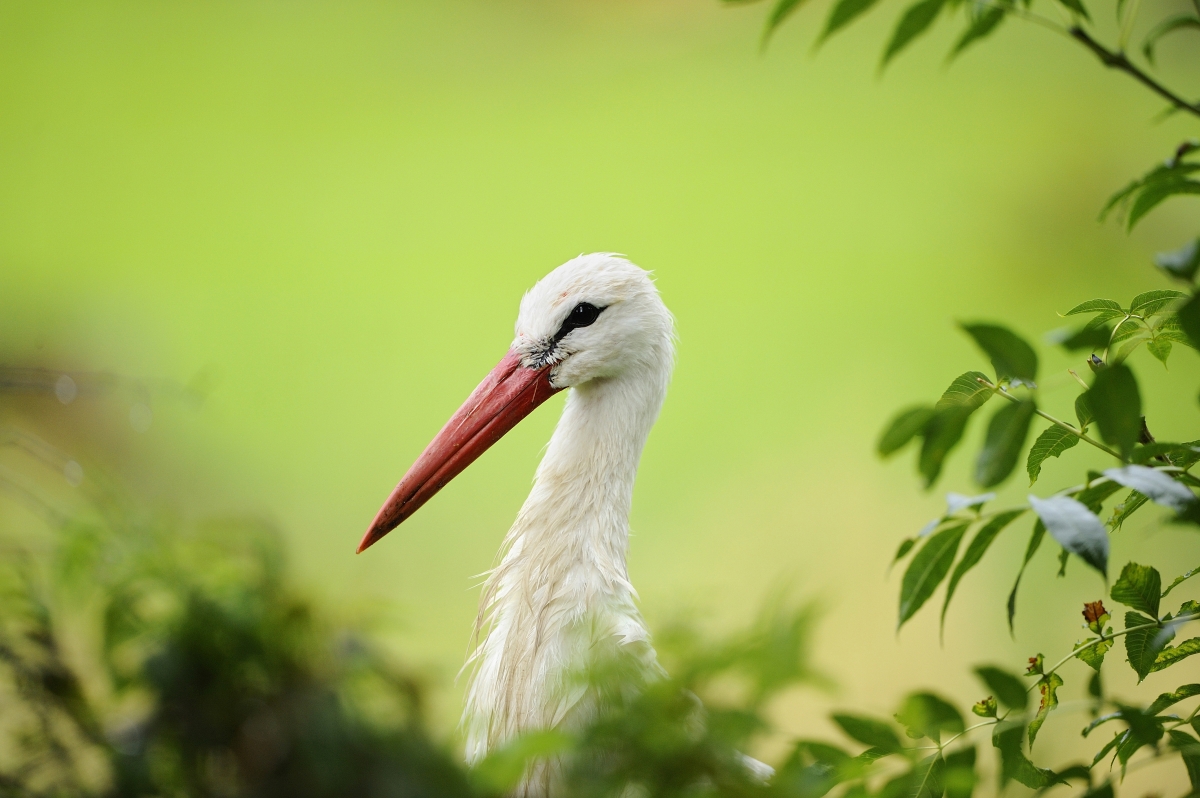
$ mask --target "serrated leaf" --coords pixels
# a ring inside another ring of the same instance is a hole
[[[1086,506],[1094,513],[1099,514],[1105,501],[1122,488],[1119,484],[1112,481],[1095,472],[1088,472],[1088,478],[1091,483],[1088,487],[1076,494],[1074,498]]]
[[[1047,530],[1039,517],[1034,525],[1029,542],[1027,546],[1023,561],[1007,601],[1007,619],[1011,635],[1014,630],[1014,622],[1017,594],[1024,571],[1040,546]]]
[[[1162,179],[1144,186],[1131,203],[1126,229],[1131,231],[1142,218],[1152,209],[1171,196],[1200,194],[1200,183],[1180,175],[1169,179]]]
[[[890,752],[900,751],[902,747],[898,737],[890,725],[883,721],[863,716],[840,713],[831,715],[832,720],[851,738],[866,745]]]
[[[1041,697],[1038,709],[1034,719],[1029,723],[1028,734],[1029,745],[1032,750],[1037,734],[1050,712],[1058,706],[1057,689],[1063,685],[1063,679],[1056,673],[1051,673],[1042,677],[1038,685]]]
[[[1076,658],[1080,659],[1099,673],[1105,656],[1112,645],[1111,641],[1103,639],[1086,648],[1082,649],[1076,654]]]
[[[1125,565],[1118,579],[1111,589],[1111,599],[1155,618],[1158,617],[1161,593],[1161,578],[1158,571],[1152,567],[1130,562]]]
[[[1006,10],[998,6],[988,6],[977,16],[970,20],[967,28],[953,48],[949,57],[954,58],[972,44],[992,34],[999,25],[1005,20]]]
[[[1161,315],[1155,323],[1153,333],[1156,340],[1168,341],[1173,344],[1182,344],[1195,349],[1194,343],[1183,329],[1178,312],[1170,312]]]
[[[1161,693],[1146,710],[1147,715],[1157,715],[1180,701],[1200,694],[1200,684],[1186,684],[1169,693]]]
[[[1200,638],[1191,638],[1173,647],[1168,646],[1156,655],[1154,662],[1149,672],[1156,672],[1171,666],[1183,659],[1200,652]]]
[[[926,602],[949,572],[960,542],[970,523],[963,523],[941,531],[931,536],[910,563],[903,577],[900,598],[898,629]]]
[[[1176,587],[1185,581],[1200,573],[1200,567],[1197,567],[1190,570],[1178,577],[1161,593],[1161,597],[1164,598]]]
[[[1158,627],[1157,622],[1150,618],[1135,612],[1127,612],[1125,616],[1125,629],[1134,629],[1125,634],[1125,644],[1128,662],[1139,677],[1139,682],[1147,676],[1152,670],[1158,655],[1174,635],[1162,634],[1164,630]]]
[[[1059,344],[1068,351],[1087,350],[1094,352],[1107,347],[1113,331],[1103,322],[1097,323],[1093,321],[1074,331],[1064,331],[1048,337],[1049,342]]]
[[[831,10],[824,29],[817,40],[818,45],[823,42],[830,36],[856,19],[876,4],[879,0],[838,0]]]
[[[997,699],[1006,706],[1018,712],[1024,711],[1028,703],[1028,694],[1024,683],[1016,676],[995,666],[981,666],[975,668],[975,672]]]
[[[979,381],[988,379],[983,373],[976,371],[969,371],[957,377],[943,393],[934,407],[938,411],[958,408],[962,408],[973,411],[979,408],[993,396],[995,391]]]
[[[1109,551],[1109,542],[1106,528],[1097,516],[1083,504],[1075,499],[1065,496],[1059,496],[1043,499],[1030,495],[1029,502],[1050,533],[1060,545],[1078,556],[1105,576]]]
[[[887,457],[905,446],[922,431],[934,415],[934,409],[927,406],[910,407],[900,412],[889,424],[880,437],[877,446],[877,452],[882,457]]]
[[[1001,483],[1015,469],[1028,434],[1029,428],[1036,409],[1035,402],[1025,400],[1015,403],[1011,403],[997,411],[990,420],[984,444],[977,459],[975,473],[976,482],[983,487],[993,487]]]
[[[1105,476],[1124,486],[1138,491],[1156,503],[1180,513],[1195,500],[1194,494],[1185,486],[1162,471],[1142,465],[1135,464],[1117,468],[1108,469],[1103,472]]]
[[[882,57],[880,68],[884,67],[916,38],[928,30],[939,14],[947,0],[922,0],[908,7],[898,21]]]
[[[1037,375],[1038,359],[1035,351],[1027,342],[1006,328],[998,325],[973,323],[975,324],[960,324],[961,328],[970,335],[991,361],[999,379],[1009,379],[1016,378],[1028,383],[1034,383]]]
[[[1185,293],[1179,291],[1166,289],[1159,289],[1141,293],[1132,300],[1130,306],[1130,312],[1145,317],[1154,315],[1178,300],[1187,297]]]
[[[1122,363],[1098,370],[1091,388],[1086,393],[1087,403],[1093,414],[1102,439],[1119,450],[1123,456],[1127,456],[1137,442],[1141,431],[1141,404],[1137,383],[1132,372]]]
[[[939,476],[946,457],[961,439],[967,421],[972,411],[970,407],[955,407],[938,411],[925,427],[922,447],[918,461],[918,470],[924,476],[926,489],[933,486]]]
[[[1084,313],[1092,313],[1100,311],[1106,311],[1111,314],[1110,318],[1125,315],[1126,311],[1120,304],[1113,300],[1107,299],[1093,299],[1080,303],[1061,315],[1068,316]]]
[[[1077,419],[1079,422],[1081,431],[1085,431],[1095,418],[1087,401],[1087,393],[1078,395],[1074,403],[1074,407]]]
[[[959,583],[965,574],[979,562],[999,533],[1024,512],[1024,508],[1001,512],[993,518],[976,533],[954,570],[948,585],[941,615],[941,622],[943,626],[948,607]]]
[[[1039,476],[1044,460],[1051,457],[1059,457],[1062,453],[1078,444],[1079,440],[1078,436],[1056,425],[1052,425],[1041,433],[1032,446],[1028,455],[1026,466],[1031,485],[1035,483]]]
[[[1150,334],[1148,328],[1143,326],[1142,322],[1137,319],[1131,318],[1124,318],[1114,329],[1110,337],[1110,348],[1115,346],[1123,342],[1134,339],[1140,336],[1144,338]]]
[[[1196,273],[1200,266],[1200,239],[1194,239],[1178,249],[1168,252],[1157,253],[1154,258],[1155,265],[1169,276],[1189,283],[1193,281]]]
[[[1155,338],[1147,343],[1147,348],[1150,353],[1166,367],[1172,348],[1172,342],[1164,338]]]
[[[787,19],[787,18],[801,7],[807,0],[778,0],[768,16],[762,39],[764,47],[774,31]]]

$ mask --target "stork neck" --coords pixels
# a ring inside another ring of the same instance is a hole
[[[571,389],[561,418],[537,473],[535,487],[521,513],[540,522],[522,525],[527,534],[541,533],[571,537],[586,543],[607,543],[623,560],[633,488],[640,456],[663,401],[666,389],[666,376],[643,373],[589,382]]]

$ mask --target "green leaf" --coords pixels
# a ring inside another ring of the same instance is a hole
[[[1028,734],[1029,745],[1032,750],[1037,734],[1049,713],[1058,706],[1059,702],[1057,695],[1057,689],[1063,685],[1063,681],[1057,673],[1050,673],[1040,680],[1038,687],[1041,697],[1038,709],[1034,719],[1029,723]]]
[[[1056,334],[1051,341],[1060,345],[1069,351],[1086,350],[1093,351],[1102,350],[1108,346],[1113,331],[1104,323],[1097,324],[1090,322],[1083,327],[1073,332],[1067,331]]]
[[[879,0],[838,0],[830,12],[824,29],[817,41],[818,45],[823,42],[830,36],[860,16],[876,4]]]
[[[1087,427],[1092,423],[1094,417],[1087,399],[1087,393],[1078,395],[1074,403],[1074,407],[1077,419],[1079,422],[1081,431],[1086,431]]]
[[[1114,791],[1111,782],[1106,781],[1089,789],[1079,798],[1114,798]]]
[[[990,420],[984,445],[976,461],[975,478],[982,487],[993,487],[1003,482],[1015,468],[1026,439],[1036,407],[1033,401],[1025,400],[1016,403],[1011,403],[997,411]]]
[[[890,726],[886,722],[863,716],[839,713],[831,715],[832,720],[851,738],[866,745],[884,750],[890,753],[900,751],[902,747],[899,738]]]
[[[987,324],[960,324],[961,328],[970,335],[990,359],[996,372],[998,379],[1010,379],[1015,378],[1027,383],[1034,383],[1036,379],[1038,360],[1036,353],[1028,343],[1005,327]]]
[[[927,406],[917,406],[901,411],[890,423],[881,436],[877,444],[877,452],[882,457],[886,457],[901,449],[923,430],[932,418],[934,414],[934,409]]]
[[[1042,463],[1049,457],[1058,457],[1067,450],[1078,444],[1079,438],[1074,434],[1056,425],[1052,425],[1043,431],[1035,441],[1028,455],[1026,466],[1031,485],[1035,483],[1040,474]]]
[[[1154,662],[1150,669],[1151,672],[1156,672],[1171,666],[1183,659],[1200,652],[1200,638],[1191,638],[1174,647],[1168,646],[1156,655]]]
[[[941,623],[944,627],[944,621],[949,604],[961,579],[969,571],[979,562],[999,533],[1014,520],[1024,513],[1024,508],[1001,512],[994,517],[977,532],[950,577],[941,614]]]
[[[980,666],[975,668],[975,672],[988,688],[1002,704],[1018,712],[1024,711],[1028,702],[1028,694],[1024,683],[1016,676],[995,666]]]
[[[1176,315],[1179,327],[1185,336],[1189,345],[1195,348],[1200,348],[1200,293],[1192,297],[1189,301],[1179,308]]]
[[[902,541],[898,548],[896,553],[892,561],[893,566],[905,556],[913,547],[917,541],[917,538],[909,538]]]
[[[1088,478],[1093,484],[1076,494],[1075,498],[1090,509],[1094,513],[1099,514],[1102,508],[1103,502],[1121,489],[1120,485],[1094,472],[1088,472]]]
[[[1170,693],[1162,693],[1146,710],[1146,714],[1151,715],[1157,715],[1180,701],[1200,694],[1200,684],[1188,684],[1180,687]]]
[[[1200,194],[1200,183],[1180,175],[1171,179],[1163,179],[1144,186],[1132,202],[1129,212],[1127,224],[1127,230],[1132,230],[1140,219],[1156,206],[1171,196]]]
[[[965,728],[962,716],[955,707],[943,699],[929,692],[914,692],[907,695],[895,717],[896,721],[906,728],[907,735],[914,740],[925,737],[939,742],[941,733],[954,734],[961,733]]]
[[[964,523],[946,529],[931,536],[910,563],[903,577],[900,598],[898,628],[902,626],[930,597],[949,571],[961,540],[970,523]]]
[[[1149,62],[1153,65],[1155,61],[1155,47],[1158,41],[1164,36],[1175,31],[1189,29],[1200,29],[1200,19],[1192,15],[1177,15],[1164,20],[1147,34],[1143,44],[1143,52]]]
[[[1023,561],[1007,601],[1007,619],[1011,634],[1014,630],[1014,622],[1017,593],[1024,571],[1040,546],[1047,530],[1039,517],[1034,525],[1030,540],[1028,544]]]
[[[999,750],[1001,762],[1000,775],[1002,788],[1009,780],[1015,780],[1027,787],[1040,790],[1060,782],[1059,776],[1051,770],[1036,767],[1023,753],[1022,746],[1025,730],[1021,724],[1009,721],[997,724],[993,730],[993,746]]]
[[[1190,570],[1178,577],[1161,593],[1161,597],[1164,598],[1176,587],[1185,581],[1200,573],[1200,567],[1197,567]]]
[[[1144,627],[1125,633],[1125,644],[1128,661],[1139,677],[1139,682],[1152,671],[1157,657],[1174,634],[1157,626],[1157,622],[1153,619],[1134,612],[1128,612],[1125,616],[1125,628]]]
[[[1105,576],[1109,551],[1109,539],[1104,525],[1096,515],[1078,500],[1065,496],[1059,496],[1043,499],[1030,495],[1029,502],[1050,533],[1060,545],[1078,556]]]
[[[1094,669],[1098,674],[1101,668],[1106,653],[1111,649],[1112,645],[1111,641],[1105,639],[1077,652],[1076,657]]]
[[[940,474],[945,459],[949,453],[960,441],[972,410],[967,407],[957,407],[938,411],[926,426],[922,448],[918,460],[918,470],[924,476],[926,488],[932,487]]]
[[[1125,565],[1118,579],[1111,589],[1111,599],[1155,618],[1158,617],[1161,593],[1161,578],[1159,572],[1152,567],[1130,562]]]
[[[882,56],[880,68],[884,67],[916,38],[925,32],[936,19],[947,0],[922,0],[908,7],[899,20]]]
[[[1155,338],[1147,343],[1147,350],[1166,367],[1167,362],[1172,349],[1172,342],[1164,338]]]
[[[1196,273],[1200,266],[1200,239],[1194,239],[1177,250],[1155,254],[1154,264],[1169,276],[1189,283],[1193,281]]]
[[[1080,0],[1059,0],[1060,3],[1074,13],[1085,19],[1090,21],[1090,16]]]
[[[1168,733],[1172,746],[1178,750],[1185,765],[1192,788],[1190,795],[1195,795],[1200,792],[1200,742],[1185,732],[1173,728]]]
[[[545,730],[521,735],[506,745],[492,752],[470,771],[472,781],[489,792],[506,793],[515,788],[526,771],[530,760],[562,753],[570,747],[570,739],[559,730]]]
[[[980,13],[969,21],[968,26],[954,47],[949,57],[953,59],[970,45],[992,34],[995,30],[1005,19],[1006,11],[1003,7],[995,6],[988,6]]]
[[[1176,511],[1181,512],[1196,499],[1193,493],[1185,486],[1164,472],[1150,467],[1135,464],[1117,468],[1108,469],[1103,472],[1105,476],[1122,485],[1138,491],[1156,503]]]
[[[1080,303],[1061,315],[1068,316],[1084,313],[1091,313],[1101,311],[1106,311],[1110,313],[1112,317],[1121,316],[1125,315],[1126,311],[1120,304],[1113,300],[1107,299],[1093,299]]]
[[[979,381],[990,381],[983,373],[976,371],[969,371],[957,377],[943,393],[934,407],[938,411],[961,408],[971,411],[978,409],[994,395],[995,391]]]
[[[1140,436],[1141,428],[1141,404],[1136,379],[1126,365],[1118,364],[1099,370],[1095,376],[1092,386],[1086,393],[1088,405],[1094,414],[1102,439],[1119,450],[1123,456],[1127,457]]]
[[[792,14],[804,4],[807,0],[778,0],[768,17],[762,40],[764,47],[775,30]]]
[[[1133,489],[1122,503],[1114,507],[1113,517],[1110,519],[1109,524],[1113,531],[1118,531],[1126,520],[1148,501],[1146,496]]]
[[[946,770],[943,778],[945,787],[944,798],[970,798],[978,780],[975,770],[976,756],[976,750],[973,746],[945,755]]]
[[[1145,318],[1156,314],[1182,298],[1186,298],[1187,294],[1174,290],[1160,289],[1141,293],[1134,298],[1130,305],[1130,312],[1139,315]]]

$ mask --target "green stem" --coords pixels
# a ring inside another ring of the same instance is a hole
[[[1085,442],[1113,456],[1123,463],[1127,462],[1118,452],[1099,442],[1067,423],[1039,409],[1035,409],[1035,413],[1059,427],[1069,432]],[[985,379],[977,378],[980,383],[992,389],[998,394],[1015,403],[1022,401],[996,385]]]
[[[1148,624],[1142,624],[1109,634],[1101,636],[1078,647],[1048,670],[1044,672],[1042,676],[1047,676],[1053,673],[1059,668],[1077,656],[1077,654],[1102,642],[1109,641],[1134,631],[1152,628],[1161,628],[1162,621]],[[1200,619],[1200,613],[1179,616],[1170,620],[1170,624],[1184,623]],[[1028,688],[1026,692],[1031,692],[1040,684],[1040,680]]]

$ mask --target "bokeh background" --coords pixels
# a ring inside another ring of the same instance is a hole
[[[1130,235],[1095,218],[1107,195],[1166,154],[1192,130],[1126,77],[1106,73],[1081,49],[1035,26],[1011,24],[948,67],[943,59],[956,31],[939,28],[879,76],[878,54],[900,8],[890,3],[813,54],[825,4],[806,9],[759,52],[764,7],[724,8],[712,0],[409,3],[392,0],[42,3],[8,0],[0,5],[0,357],[5,364],[123,375],[149,389],[38,410],[41,432],[90,467],[111,469],[145,504],[184,518],[237,513],[270,518],[285,530],[297,579],[325,605],[367,618],[398,653],[433,676],[436,727],[453,735],[462,689],[455,681],[476,609],[476,585],[522,501],[562,400],[553,399],[382,544],[356,558],[353,547],[380,503],[435,431],[506,349],[521,293],[549,269],[583,251],[618,250],[652,271],[679,325],[679,366],[642,463],[633,512],[632,575],[652,624],[689,610],[716,630],[746,623],[769,590],[784,585],[824,607],[816,660],[839,686],[835,693],[803,692],[779,712],[790,732],[826,735],[829,706],[878,711],[911,687],[931,686],[966,704],[980,697],[966,666],[991,660],[1011,666],[1078,633],[1077,606],[1106,592],[1081,566],[1056,581],[1054,551],[1041,551],[1020,594],[1016,641],[1005,630],[1003,603],[1025,544],[1025,523],[1005,535],[960,592],[939,645],[934,608],[894,633],[898,575],[885,573],[898,541],[941,512],[944,489],[974,493],[961,451],[934,492],[922,493],[908,454],[881,464],[872,453],[877,431],[899,406],[935,398],[957,373],[988,364],[952,326],[955,319],[1004,319],[1033,339],[1063,323],[1055,314],[1092,295],[1122,299],[1165,284],[1149,257],[1193,235],[1194,199],[1174,200]],[[1165,441],[1197,438],[1195,408],[1166,403],[1166,394],[1200,387],[1196,356],[1181,350],[1166,370],[1148,358],[1137,363],[1153,432]],[[1115,552],[1173,573],[1200,563],[1200,539],[1145,512],[1113,540]],[[1043,371],[1047,406],[1068,415],[1074,394],[1065,354],[1049,353]],[[1163,42],[1162,71],[1186,87],[1200,77],[1187,40]],[[50,535],[19,503],[0,498],[2,524]],[[0,424],[32,423],[30,405],[7,401]],[[1051,461],[1036,489],[1045,496],[1070,474]],[[106,429],[103,452],[86,450],[88,423]],[[1002,492],[1017,500],[1027,491],[1019,473]]]

